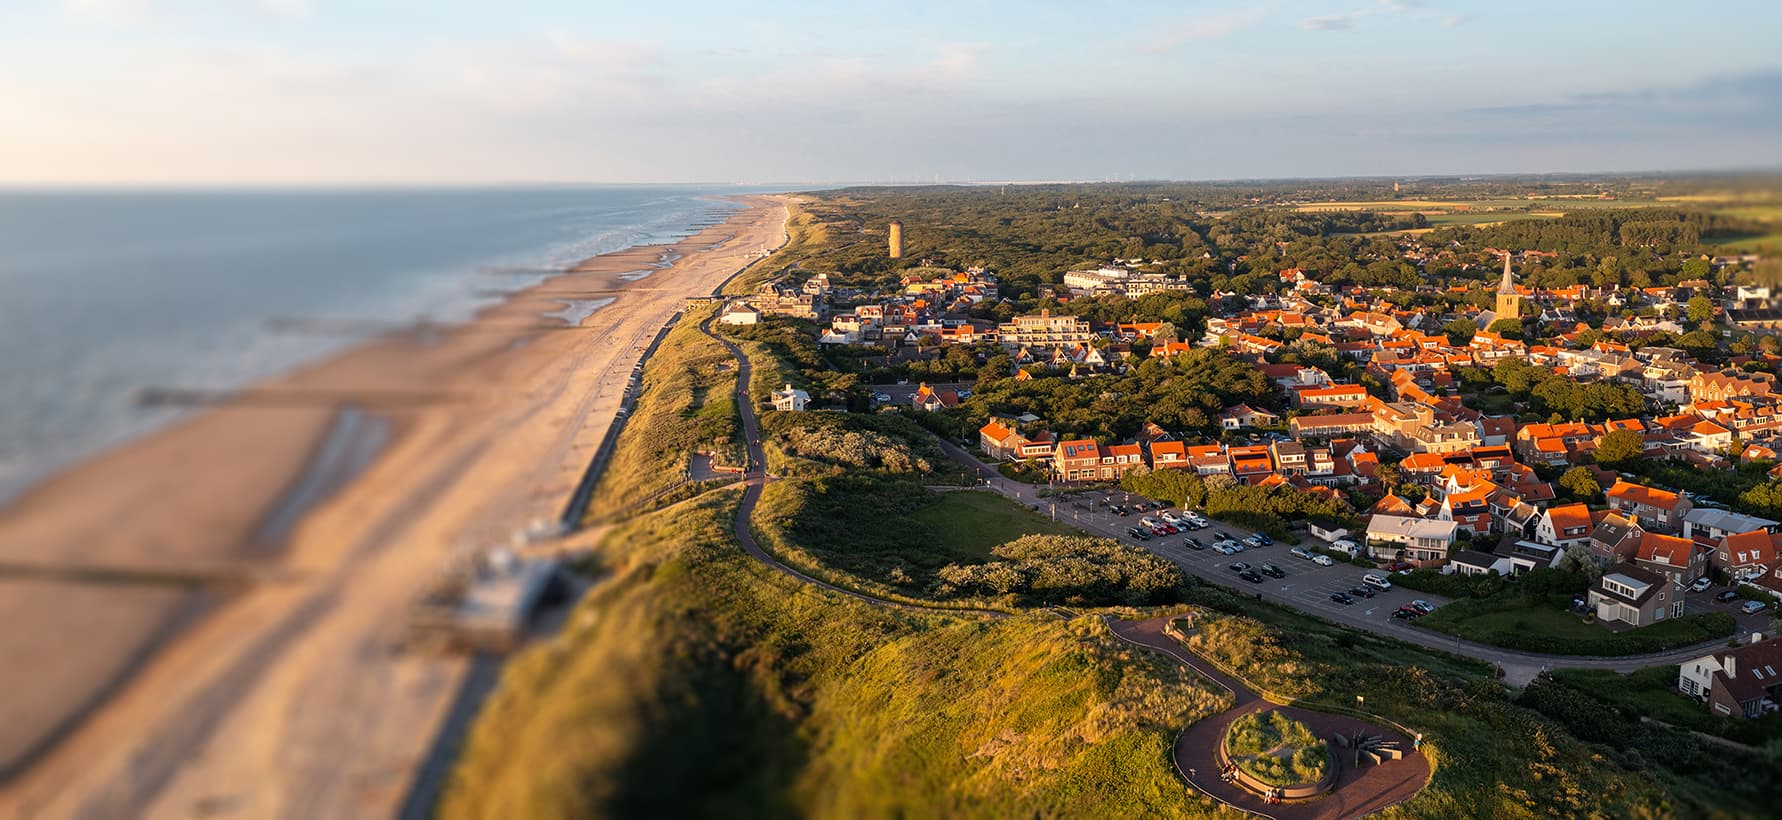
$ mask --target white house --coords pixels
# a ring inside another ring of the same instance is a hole
[[[1589,543],[1593,527],[1590,512],[1587,506],[1581,503],[1575,503],[1547,508],[1541,515],[1536,526],[1535,539],[1540,543],[1564,548]]]
[[[1389,515],[1374,515],[1369,521],[1366,534],[1370,556],[1379,559],[1394,559],[1402,548],[1406,560],[1417,562],[1444,562],[1454,542],[1458,526],[1457,522]]]
[[[1699,508],[1688,511],[1683,520],[1682,537],[1718,541],[1730,535],[1762,530],[1774,532],[1782,523],[1764,518],[1711,508]]]
[[[771,394],[773,408],[780,411],[799,412],[806,410],[809,400],[809,394],[805,391],[793,388],[788,382],[783,389]]]
[[[743,303],[730,303],[719,317],[720,323],[730,325],[754,325],[760,323],[762,313],[753,307]]]

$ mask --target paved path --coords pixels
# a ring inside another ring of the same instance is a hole
[[[1726,646],[1724,638],[1665,652],[1634,656],[1602,657],[1539,654],[1493,647],[1422,628],[1389,617],[1393,609],[1415,596],[1443,603],[1441,596],[1400,589],[1350,607],[1328,601],[1328,593],[1358,585],[1362,569],[1347,564],[1325,569],[1283,558],[1286,548],[1275,547],[1276,553],[1227,557],[1212,551],[1196,552],[1183,547],[1181,537],[1166,537],[1140,543],[1124,534],[1131,520],[1103,514],[1077,517],[1067,522],[1088,532],[1132,544],[1179,564],[1187,573],[1222,586],[1230,586],[1234,577],[1223,567],[1233,560],[1274,561],[1290,571],[1293,577],[1285,583],[1269,583],[1238,590],[1333,622],[1436,650],[1448,652],[1501,666],[1509,683],[1521,686],[1543,669],[1574,668],[1610,669],[1623,674],[1655,665],[1678,664]],[[962,448],[942,438],[940,445],[952,459],[978,472],[988,488],[1028,506],[1043,508],[1053,500],[1038,497],[1038,487],[1009,479]]]
[[[1006,612],[960,607],[922,606],[880,598],[846,588],[815,578],[785,564],[762,548],[753,536],[750,525],[752,515],[766,483],[773,479],[765,471],[766,461],[750,391],[751,363],[746,354],[736,345],[711,331],[713,316],[700,325],[702,331],[725,347],[738,363],[736,400],[742,424],[742,431],[748,446],[748,466],[743,478],[745,493],[735,515],[734,531],[737,541],[747,554],[763,564],[800,582],[871,604],[902,609],[1000,618],[1008,616]]]
[[[1411,749],[1411,738],[1350,717],[1269,703],[1239,681],[1190,652],[1163,632],[1168,616],[1142,621],[1104,620],[1115,635],[1132,644],[1161,652],[1189,667],[1232,694],[1233,708],[1190,725],[1177,739],[1173,752],[1178,772],[1198,790],[1231,807],[1280,820],[1336,820],[1367,815],[1409,799],[1427,783],[1431,770],[1427,757]],[[1246,714],[1272,709],[1307,724],[1322,739],[1339,732],[1351,734],[1360,731],[1398,742],[1408,753],[1403,759],[1356,769],[1345,760],[1333,792],[1311,802],[1271,805],[1241,787],[1221,780],[1215,752],[1232,722]]]

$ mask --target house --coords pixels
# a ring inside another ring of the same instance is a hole
[[[1455,522],[1391,515],[1374,515],[1369,519],[1366,534],[1370,556],[1379,559],[1395,559],[1402,550],[1406,560],[1416,563],[1435,563],[1445,561],[1455,539],[1458,526]]]
[[[1632,559],[1637,550],[1639,541],[1644,532],[1640,527],[1638,521],[1632,517],[1610,512],[1606,514],[1595,524],[1589,542],[1593,560],[1600,567]]]
[[[980,449],[990,457],[997,460],[1012,460],[1018,458],[1019,446],[1025,439],[1016,431],[996,420],[992,420],[980,428]]]
[[[1477,576],[1495,572],[1501,575],[1510,575],[1510,563],[1508,558],[1473,550],[1458,550],[1448,562],[1447,567],[1451,573],[1465,577]]]
[[[810,397],[806,391],[793,388],[791,384],[787,383],[784,388],[771,394],[772,405],[776,411],[801,412],[805,410],[809,402]]]
[[[1530,570],[1556,567],[1564,552],[1558,547],[1525,541],[1518,541],[1513,545],[1507,558],[1510,564],[1510,574],[1514,575]]]
[[[1604,622],[1619,621],[1636,627],[1649,625],[1682,614],[1683,601],[1679,592],[1672,583],[1663,576],[1627,563],[1612,565],[1592,586],[1587,595],[1587,604],[1595,613],[1598,620]]]
[[[1536,526],[1535,539],[1540,543],[1563,548],[1590,542],[1593,527],[1589,508],[1582,502],[1550,508],[1543,512]]]
[[[754,325],[760,323],[762,316],[762,312],[747,304],[739,302],[733,302],[727,306],[719,318],[720,324],[733,325]]]
[[[1190,465],[1186,446],[1184,442],[1171,440],[1154,440],[1147,443],[1150,466],[1154,469],[1187,469]]]
[[[1266,411],[1253,408],[1245,404],[1240,404],[1223,411],[1219,417],[1222,428],[1228,430],[1235,430],[1247,427],[1258,427],[1271,426],[1279,420],[1279,416]]]
[[[1774,531],[1782,522],[1759,517],[1710,508],[1691,509],[1684,517],[1682,536],[1700,541],[1718,541],[1731,535],[1759,530]]]
[[[1705,573],[1707,565],[1707,553],[1711,550],[1688,539],[1649,532],[1641,536],[1634,558],[1634,563],[1643,568],[1666,577],[1679,586],[1686,586]]]
[[[1713,568],[1726,571],[1735,579],[1752,578],[1765,575],[1771,569],[1782,568],[1782,535],[1759,529],[1750,532],[1728,535],[1721,540],[1710,556],[1710,564]]]
[[[1018,316],[998,327],[997,339],[1004,348],[1059,348],[1086,345],[1094,338],[1088,319],[1066,315],[1054,316],[1047,310],[1042,310],[1039,314]]]
[[[1680,691],[1706,702],[1712,714],[1721,717],[1755,718],[1782,708],[1782,639],[1773,638],[1705,655],[1680,665],[1678,687]]]
[[[1632,515],[1646,528],[1672,532],[1680,531],[1685,516],[1693,509],[1693,504],[1678,494],[1618,479],[1616,484],[1604,492],[1612,509]]]
[[[1131,470],[1145,465],[1142,448],[1135,443],[1102,446],[1101,450],[1100,465],[1098,476],[1101,480],[1120,480]]]
[[[929,412],[933,412],[956,406],[959,402],[957,391],[947,390],[937,390],[922,382],[911,399],[912,405],[915,409]]]
[[[1056,477],[1061,480],[1074,481],[1094,480],[1099,474],[1102,457],[1100,444],[1092,439],[1077,439],[1058,442],[1055,448],[1053,470]]]

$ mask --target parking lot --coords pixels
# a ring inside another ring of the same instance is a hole
[[[1213,541],[1228,538],[1239,540],[1251,534],[1219,522],[1198,531],[1153,537],[1144,542],[1125,534],[1128,527],[1137,526],[1142,516],[1156,516],[1155,512],[1134,513],[1122,518],[1111,511],[1109,506],[1147,500],[1119,490],[1086,492],[1040,501],[1040,512],[1091,531],[1135,545],[1172,560],[1193,575],[1241,594],[1250,594],[1312,612],[1335,622],[1366,626],[1376,632],[1384,625],[1391,629],[1411,629],[1408,622],[1391,618],[1393,611],[1419,598],[1438,607],[1447,602],[1442,597],[1400,588],[1377,592],[1374,598],[1357,597],[1350,605],[1331,600],[1331,594],[1362,586],[1362,577],[1370,572],[1389,576],[1386,572],[1340,562],[1328,567],[1289,554],[1292,546],[1280,542],[1228,556],[1211,549]],[[1257,566],[1269,562],[1285,572],[1285,578],[1264,577],[1259,584],[1246,581],[1228,567],[1238,561]],[[1210,548],[1199,551],[1186,545],[1188,535],[1198,539]],[[1322,544],[1315,539],[1308,539],[1309,543]]]

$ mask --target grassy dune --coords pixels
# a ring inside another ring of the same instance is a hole
[[[1185,798],[1166,752],[1177,728],[1227,706],[1181,667],[1118,642],[1092,617],[1070,623],[1039,613],[992,621],[888,610],[813,590],[760,566],[733,545],[728,526],[738,493],[718,491],[620,525],[601,548],[609,578],[582,602],[563,634],[515,659],[477,722],[441,807],[442,817],[771,816],[1206,816],[1212,807]]]
[[[603,518],[688,481],[690,462],[696,451],[713,451],[715,463],[740,465],[743,457],[734,398],[737,376],[734,360],[721,345],[700,331],[699,325],[716,309],[716,304],[691,305],[677,326],[669,333],[650,360],[633,412],[590,504],[590,518]]]

